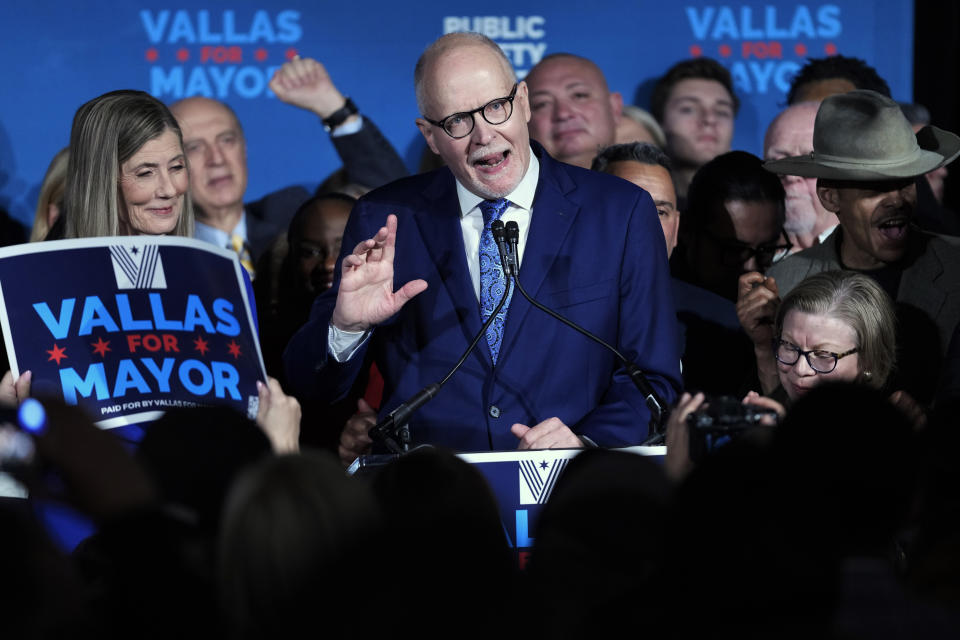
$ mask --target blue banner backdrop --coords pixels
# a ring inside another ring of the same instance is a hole
[[[521,75],[548,53],[568,51],[591,58],[605,71],[611,88],[624,94],[625,101],[646,108],[653,81],[675,62],[696,55],[714,56],[730,69],[743,105],[736,122],[734,147],[760,154],[764,129],[782,105],[790,79],[806,58],[840,53],[864,58],[888,80],[896,100],[910,100],[912,95],[913,3],[909,0],[847,0],[819,3],[787,2],[733,2],[725,4],[700,0],[677,3],[649,1],[545,4],[528,0],[489,3],[482,12],[475,5],[454,10],[449,2],[425,0],[414,5],[376,0],[357,3],[320,3],[292,0],[278,4],[239,0],[211,3],[74,2],[41,0],[28,3],[6,3],[0,10],[0,49],[6,62],[0,73],[5,98],[0,101],[0,206],[24,222],[32,220],[40,182],[52,156],[67,144],[73,113],[80,104],[107,91],[122,88],[146,89],[166,102],[197,94],[223,99],[235,108],[246,131],[250,172],[248,201],[289,184],[315,185],[340,164],[316,118],[277,101],[266,87],[274,69],[295,53],[323,61],[339,88],[379,125],[414,170],[424,146],[413,123],[417,113],[412,86],[412,67],[426,44],[447,31],[479,30],[501,44]]]
[[[53,395],[86,408],[99,426],[109,428],[155,420],[165,408],[225,403],[254,419],[258,408],[257,380],[266,380],[247,288],[236,254],[193,239],[143,236],[34,243],[0,250],[0,319],[14,376],[28,370],[33,373],[32,394]]]

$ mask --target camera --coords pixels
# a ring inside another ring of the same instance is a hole
[[[779,418],[775,410],[756,405],[744,404],[732,396],[707,397],[698,410],[688,415],[686,421],[690,435],[689,442],[690,459],[696,463],[705,455],[756,427],[777,425]]]
[[[699,409],[687,416],[687,424],[692,428],[700,431],[731,434],[760,425],[772,425],[778,423],[778,416],[775,410],[756,405],[744,404],[730,396],[720,396],[706,399]]]

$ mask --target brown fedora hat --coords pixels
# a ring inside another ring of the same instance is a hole
[[[845,180],[878,180],[915,177],[947,164],[960,155],[960,136],[928,125],[915,134],[896,102],[874,91],[856,90],[847,93],[832,95],[823,100],[815,119],[813,153],[766,162],[763,167],[777,174]]]

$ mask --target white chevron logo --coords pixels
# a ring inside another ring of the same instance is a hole
[[[556,482],[569,460],[555,458],[550,460],[544,459],[540,461],[525,460],[519,461],[519,504],[544,504],[549,498]]]
[[[167,289],[163,266],[159,253],[159,248],[155,245],[146,245],[142,247],[115,245],[109,248],[118,289]]]

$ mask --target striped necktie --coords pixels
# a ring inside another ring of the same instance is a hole
[[[230,248],[238,254],[241,264],[247,272],[252,282],[255,276],[255,270],[249,245],[241,236],[235,234],[230,237]]]

